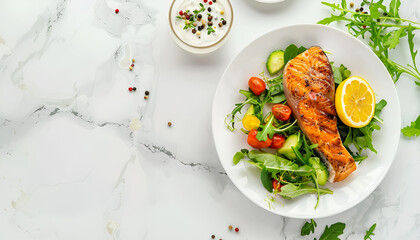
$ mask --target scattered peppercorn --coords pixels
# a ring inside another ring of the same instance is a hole
[[[389,15],[385,12],[382,14],[385,16]]]
[[[212,21],[209,21],[208,24],[208,26],[212,26],[213,25]]]
[[[223,26],[222,22],[220,22],[218,23],[219,27],[222,27]]]
[[[115,9],[115,13],[118,14],[119,13],[119,9]]]
[[[230,229],[228,230],[232,230],[232,228],[233,228],[230,224],[228,228]]]
[[[361,6],[360,11],[363,12],[364,8],[363,10],[363,6],[362,8]]]
[[[216,3],[216,0],[213,0],[214,3]]]
[[[131,67],[134,67],[134,64],[131,64]]]
[[[132,89],[133,91],[137,91],[135,90],[138,88],[134,87]]]
[[[202,26],[198,26],[197,28],[200,32],[203,28]]]
[[[209,15],[208,18],[208,19],[210,22],[213,18],[213,16]]]
[[[195,29],[196,28],[192,29],[192,33],[194,34],[198,31]]]
[[[168,126],[172,126],[172,123],[170,122],[168,122]]]
[[[179,12],[179,15],[183,15],[183,11],[181,9]]]
[[[214,3],[211,1],[208,3],[211,5]]]
[[[358,12],[361,10],[358,8],[357,7],[355,11]]]
[[[148,99],[148,96],[144,96],[144,99]]]
[[[131,92],[133,89],[134,88],[130,87],[127,89]]]
[[[145,91],[145,95],[149,95],[149,91]]]
[[[239,228],[235,228],[235,232],[239,232]]]
[[[132,63],[136,62],[135,61],[134,57],[132,60]]]
[[[132,65],[131,67],[130,65],[129,70],[132,71],[133,69]]]
[[[215,237],[215,235],[212,235],[211,238],[214,239]]]
[[[352,1],[350,4],[350,7],[354,7],[354,3]]]
[[[202,17],[202,15],[200,14],[199,15],[198,13],[197,18],[199,21]]]
[[[369,13],[365,11],[364,13],[363,11],[363,14],[367,14]]]
[[[226,20],[224,20],[222,21],[223,25],[226,25],[227,21],[226,23]]]
[[[212,10],[209,6],[207,10],[209,11],[207,12],[211,12],[211,10]]]

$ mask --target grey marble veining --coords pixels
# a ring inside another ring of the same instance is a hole
[[[291,0],[275,5],[258,4],[251,0],[232,0],[236,19],[229,41],[219,51],[203,56],[196,56],[183,51],[171,40],[167,18],[170,1],[129,0],[125,1],[81,0],[0,1],[0,132],[0,239],[32,240],[79,239],[108,239],[117,240],[140,239],[209,239],[212,234],[221,239],[314,239],[300,237],[300,229],[305,221],[276,216],[256,206],[244,197],[231,183],[218,160],[211,135],[211,103],[217,83],[225,67],[238,51],[256,37],[279,26],[301,22],[313,23],[330,13],[317,1]],[[420,239],[420,208],[417,202],[420,196],[417,186],[417,170],[420,166],[420,139],[402,139],[395,161],[386,178],[376,191],[359,205],[339,215],[317,220],[316,238],[320,235],[325,226],[339,221],[347,223],[342,239],[363,239],[365,232],[373,223],[377,223],[375,239]],[[420,93],[408,77],[403,76],[397,85],[405,126],[420,113]],[[419,21],[419,2],[412,0],[403,2],[401,12],[411,19]],[[226,228],[230,225],[239,226],[240,232],[235,234]],[[404,61],[408,55],[402,48],[398,60]],[[128,70],[132,58],[136,59],[133,71]],[[137,86],[137,92],[127,92],[129,86]],[[149,98],[145,101],[143,93],[150,90]],[[251,34],[245,30],[251,27],[256,30]],[[117,8],[121,11],[117,15],[113,10]],[[265,25],[259,25],[259,20],[264,20]]]

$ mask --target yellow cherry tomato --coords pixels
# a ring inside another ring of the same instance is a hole
[[[249,131],[254,129],[258,129],[258,128],[260,125],[260,120],[256,117],[252,115],[248,115],[243,118],[242,123],[245,129],[249,130]]]

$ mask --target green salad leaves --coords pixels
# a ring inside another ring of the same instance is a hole
[[[327,25],[337,21],[341,21],[345,22],[348,32],[356,37],[361,37],[368,40],[368,44],[387,69],[394,81],[395,84],[403,73],[413,76],[415,85],[420,86],[420,72],[416,63],[416,58],[418,51],[414,47],[414,31],[420,29],[420,23],[415,22],[410,20],[399,17],[399,8],[401,5],[401,0],[391,0],[388,6],[384,5],[383,0],[375,1],[370,1],[364,0],[361,5],[369,9],[370,13],[361,11],[354,11],[348,8],[346,0],[342,0],[340,4],[323,2],[321,3],[331,8],[335,12],[339,14],[331,14],[331,16],[320,20],[318,24]],[[405,36],[407,38],[411,59],[411,64],[404,65],[398,63],[391,59],[390,55],[390,51],[396,47]],[[404,128],[401,131],[406,137],[419,136],[418,124],[411,125]],[[369,4],[369,7],[364,6]]]
[[[416,120],[416,121],[411,122],[411,125],[409,126],[407,126],[401,130],[404,135],[408,137],[411,137],[416,136],[416,137],[420,136],[420,116],[418,116]]]

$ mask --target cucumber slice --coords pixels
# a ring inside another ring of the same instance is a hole
[[[284,52],[280,50],[276,50],[278,51],[274,51],[269,55],[266,66],[268,71],[270,75],[273,75],[279,72],[284,66]]]
[[[325,185],[328,179],[329,174],[325,166],[321,163],[319,158],[317,157],[311,157],[309,160],[309,162],[315,170],[317,179],[319,185]]]
[[[292,148],[292,147],[296,149],[294,150],[299,150],[302,145],[302,141],[303,142],[301,137],[300,134],[296,133],[298,134],[291,135],[287,138],[283,146],[279,149],[277,151],[278,154],[281,154],[285,156],[290,159],[296,159],[297,157],[294,152]]]

